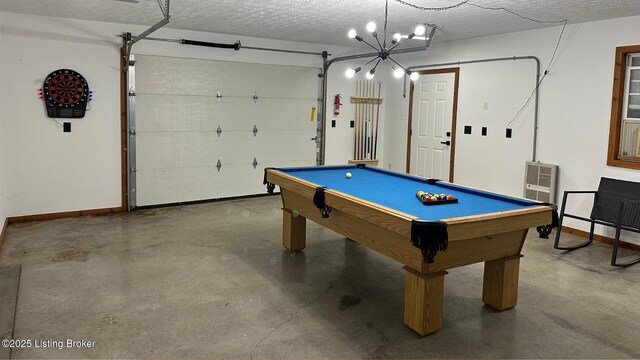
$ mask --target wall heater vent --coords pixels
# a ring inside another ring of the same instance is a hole
[[[533,162],[527,161],[525,169],[524,198],[551,203],[556,203],[556,198],[558,166],[553,164],[549,164],[538,162]]]

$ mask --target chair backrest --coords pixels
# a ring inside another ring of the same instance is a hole
[[[603,177],[601,179],[597,193],[595,197],[594,204],[591,215],[592,218],[616,224],[618,220],[619,209],[621,201],[640,201],[640,183],[624,180],[607,178]],[[624,212],[622,220],[622,225],[638,229],[640,229],[640,204],[631,204],[625,206]]]

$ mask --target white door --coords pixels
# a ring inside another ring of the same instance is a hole
[[[416,175],[429,178],[435,178],[449,181],[450,168],[454,93],[455,73],[439,73],[437,74],[423,74],[414,84],[411,129],[410,166],[410,173]]]

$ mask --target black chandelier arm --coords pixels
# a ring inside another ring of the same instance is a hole
[[[381,49],[377,48],[365,40],[363,39],[359,41],[363,42],[369,46],[373,49],[377,51],[381,51],[379,50]]]
[[[377,67],[382,60],[378,55],[378,60],[376,64],[375,63],[374,67],[369,71],[373,74],[375,71]],[[375,61],[375,58],[374,59]]]
[[[360,66],[360,68],[364,67],[368,65],[377,59],[381,57],[379,56],[374,56],[373,58],[364,64]],[[377,64],[376,65],[377,67]]]
[[[379,48],[379,49],[383,49],[383,45],[380,42],[376,32],[374,31],[372,34],[373,38],[374,37],[378,44]]]
[[[402,39],[395,44],[395,45],[390,48],[389,47],[389,51],[391,51],[396,48],[400,45],[404,43],[406,41],[414,37],[412,36]]]
[[[406,73],[407,69],[396,61],[390,57],[388,57],[388,59],[404,70],[405,70]]]

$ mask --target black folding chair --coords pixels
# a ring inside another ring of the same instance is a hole
[[[640,183],[602,177],[597,191],[565,191],[563,198],[559,220],[559,224],[554,245],[554,249],[569,250],[575,250],[590,245],[593,241],[595,224],[603,225],[616,228],[616,232],[613,244],[613,251],[611,259],[611,266],[625,267],[640,262],[640,257],[625,263],[617,263],[617,257],[621,230],[626,230],[640,234]],[[562,228],[562,223],[565,216],[571,218],[586,221],[591,223],[588,240],[579,244],[570,246],[560,246],[559,240]],[[593,207],[589,218],[565,213],[566,202],[569,194],[594,194]]]

